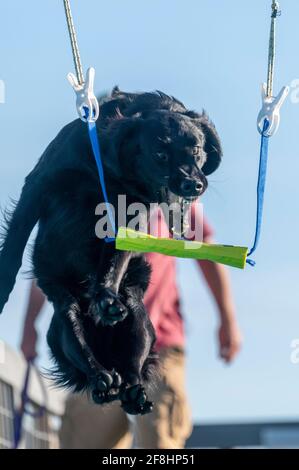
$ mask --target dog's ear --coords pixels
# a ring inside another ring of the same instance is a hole
[[[217,169],[221,162],[222,156],[223,154],[220,139],[213,123],[209,119],[205,112],[201,115],[192,111],[189,111],[185,114],[189,117],[193,119],[197,127],[201,129],[205,137],[205,142],[204,149],[207,155],[207,159],[205,163],[202,168],[202,172],[206,175],[210,175]]]
[[[101,142],[101,149],[103,156],[105,166],[115,178],[119,178],[125,175],[130,177],[130,172],[137,158],[135,158],[140,151],[139,140],[140,142],[140,126],[139,119],[121,117],[118,119],[112,120],[108,123],[107,127],[102,129]]]
[[[123,118],[112,122],[112,124],[107,135],[107,149],[112,145],[113,149],[114,149],[110,157],[108,156],[106,165],[110,167],[113,172],[118,174],[118,176],[124,175],[128,178],[134,170],[136,158],[140,153],[140,136],[141,118]]]
[[[132,160],[140,151],[140,118],[133,118],[131,119],[126,119],[122,120],[120,128],[120,132],[118,134],[118,151],[120,162],[124,160]]]

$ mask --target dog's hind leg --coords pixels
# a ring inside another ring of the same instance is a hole
[[[57,377],[61,376],[61,382],[71,386],[75,390],[91,389],[93,398],[96,403],[103,403],[112,401],[118,398],[119,388],[121,384],[121,379],[118,373],[106,370],[96,359],[86,339],[84,331],[84,318],[80,310],[79,304],[74,297],[67,292],[58,287],[59,296],[59,300],[54,301],[55,312],[47,339],[54,358],[57,364]],[[71,363],[72,368],[65,367],[65,363]],[[80,373],[72,374],[74,368]],[[53,299],[53,287],[51,294]]]
[[[153,347],[155,340],[155,335],[154,330],[144,306],[142,300],[143,293],[139,287],[131,288],[127,291],[126,302],[129,313],[127,318],[121,323],[114,327],[116,344],[115,349],[115,353],[118,357],[119,363],[117,368],[122,376],[123,382],[120,397],[123,409],[130,414],[145,414],[151,411],[153,404],[147,398],[147,394],[143,385],[146,372],[150,357],[154,358]]]
[[[16,277],[22,263],[22,258],[25,247],[31,232],[38,221],[43,203],[43,188],[37,176],[33,171],[26,179],[20,198],[11,217],[6,222],[5,232],[0,254],[0,314],[14,286]]]
[[[74,392],[84,390],[87,386],[88,363],[85,364],[84,371],[78,367],[78,363],[76,361],[76,366],[71,362],[66,354],[63,346],[64,338],[64,325],[65,321],[64,317],[60,315],[60,311],[55,310],[47,334],[47,340],[51,353],[53,359],[55,363],[55,368],[51,369],[52,379],[54,377],[57,384],[71,388]]]

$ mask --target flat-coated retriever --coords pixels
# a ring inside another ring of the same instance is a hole
[[[156,366],[156,355],[154,350],[155,336],[153,328],[143,304],[143,296],[149,282],[150,270],[143,256],[115,250],[115,243],[107,243],[95,235],[96,219],[95,208],[103,200],[96,165],[91,148],[86,124],[78,119],[63,128],[46,150],[35,167],[27,177],[20,198],[6,224],[0,256],[0,313],[7,301],[22,261],[23,252],[33,227],[38,223],[38,231],[33,250],[33,272],[38,284],[55,308],[47,338],[56,366],[54,374],[58,383],[71,387],[74,391],[89,390],[95,402],[104,403],[118,399],[126,412],[134,414],[150,412],[152,407],[143,386]],[[218,167],[222,154],[220,142],[215,128],[206,115],[188,111],[181,102],[160,92],[135,94],[123,93],[116,87],[111,95],[102,101],[97,127],[110,202],[117,212],[118,194],[125,194],[128,204],[137,202],[145,204],[171,202],[175,197],[193,201],[207,189],[207,176]]]

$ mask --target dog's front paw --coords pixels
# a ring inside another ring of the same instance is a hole
[[[147,395],[145,390],[141,384],[139,384],[123,389],[120,394],[121,406],[127,414],[137,415],[139,414],[143,415],[151,412],[153,408],[153,403],[147,400]]]
[[[124,320],[128,313],[127,309],[114,292],[107,288],[105,288],[98,292],[95,297],[92,301],[90,306],[89,311],[91,315],[94,319],[96,324],[100,322],[106,326],[113,326],[117,323]]]
[[[121,378],[119,374],[113,370],[112,372],[104,371],[100,372],[94,381],[94,387],[92,391],[92,395],[93,401],[97,404],[102,404],[111,402],[115,400],[119,399],[120,386],[122,382]]]

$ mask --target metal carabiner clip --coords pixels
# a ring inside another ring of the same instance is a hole
[[[97,99],[94,93],[94,88],[95,70],[92,66],[87,70],[86,79],[84,83],[80,84],[77,78],[74,74],[70,73],[67,76],[69,82],[74,90],[77,97],[76,102],[77,111],[80,119],[85,122],[94,122],[98,119],[99,115],[99,104]]]
[[[257,122],[257,126],[259,133],[266,137],[270,137],[274,135],[277,131],[280,123],[280,109],[289,93],[290,89],[288,86],[283,87],[277,97],[267,96],[267,87],[266,83],[262,83],[262,107],[258,115]],[[266,119],[269,123],[266,129],[264,129],[264,123]]]

